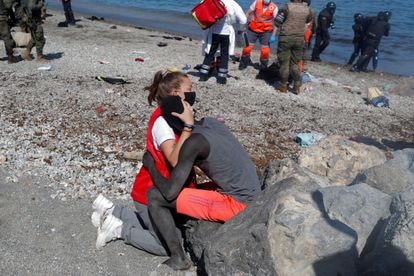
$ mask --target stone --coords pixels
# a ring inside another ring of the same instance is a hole
[[[358,183],[363,182],[390,195],[396,194],[400,192],[409,185],[414,183],[414,149],[406,149],[393,152],[393,158],[383,164],[364,170],[357,175],[352,183]]]
[[[352,181],[360,170],[367,169],[382,164],[387,160],[384,152],[376,147],[355,142],[341,136],[334,135],[321,140],[318,144],[313,145],[308,148],[303,149],[300,154],[298,161],[299,165],[308,169],[317,175],[327,176],[330,181],[336,185],[346,185],[352,182]]]
[[[321,188],[315,180],[299,172],[296,177],[286,178],[276,183],[266,183],[278,178],[271,172],[277,172],[280,168],[269,168],[267,176],[262,180],[266,189],[241,213],[224,224],[205,222],[198,223],[186,231],[187,245],[194,257],[198,262],[199,269],[210,275],[356,275],[356,263],[358,255],[355,246],[357,237],[354,231],[340,222],[331,220],[324,214],[322,198],[317,190]],[[272,162],[269,166],[276,164]]]
[[[342,187],[344,186],[336,186],[319,189],[322,195],[324,208],[330,219],[339,221],[351,228],[357,233],[357,240],[356,249],[360,255],[365,246],[367,240],[369,236],[379,220],[387,218],[390,214],[389,209],[392,197],[363,183],[357,185]]]
[[[393,198],[390,209],[391,215],[382,225],[383,226],[375,237],[376,241],[371,250],[364,255],[361,261],[360,269],[360,275],[414,275],[414,188],[414,183]]]

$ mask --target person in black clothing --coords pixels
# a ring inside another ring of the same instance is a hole
[[[334,23],[333,16],[335,12],[336,8],[336,4],[333,2],[328,2],[325,8],[319,13],[318,18],[316,32],[316,37],[314,46],[312,54],[311,61],[317,61],[317,62],[321,61],[320,55],[326,48],[329,44],[330,36],[328,31],[329,27],[334,28]]]
[[[367,71],[368,64],[370,60],[374,55],[375,51],[378,47],[380,43],[382,36],[388,36],[389,34],[390,26],[388,22],[387,15],[383,12],[379,12],[377,17],[367,19],[366,25],[366,29],[364,37],[363,44],[362,54],[355,65],[350,70],[356,72],[363,71]]]
[[[373,70],[374,71],[375,71],[378,65],[378,61],[379,51],[378,47],[377,47],[374,52],[372,60]],[[388,22],[391,17],[392,13],[389,11],[385,11],[384,13],[386,17],[386,21]]]
[[[352,65],[355,59],[359,56],[360,52],[362,52],[362,44],[364,36],[365,31],[364,26],[364,16],[360,13],[356,13],[354,16],[354,24],[352,27],[354,34],[353,42],[354,46],[354,50],[347,64],[348,65]]]
[[[76,23],[73,12],[71,6],[71,0],[62,0],[63,7],[66,20],[66,22],[68,25],[75,26],[76,24]]]

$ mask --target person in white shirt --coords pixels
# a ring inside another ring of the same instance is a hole
[[[228,71],[229,53],[230,35],[234,33],[233,24],[238,23],[243,25],[247,23],[247,19],[242,9],[238,3],[233,0],[222,0],[227,10],[227,15],[221,19],[211,27],[212,29],[212,41],[209,53],[205,57],[202,65],[200,69],[200,77],[199,81],[207,81],[209,77],[208,73],[210,69],[210,65],[218,48],[220,47],[220,53],[221,59],[217,77],[217,83],[222,84],[226,84]]]

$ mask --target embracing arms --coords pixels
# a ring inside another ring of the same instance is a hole
[[[143,166],[147,168],[153,180],[155,186],[156,186],[167,201],[171,201],[175,200],[185,184],[187,179],[196,160],[204,159],[208,156],[210,149],[208,141],[200,134],[195,133],[191,135],[184,143],[180,151],[177,164],[171,173],[170,180],[167,179],[159,173],[155,166],[154,161],[150,153],[146,152],[143,158]]]

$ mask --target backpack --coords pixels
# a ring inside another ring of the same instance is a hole
[[[202,0],[191,10],[191,14],[203,30],[207,29],[222,18],[227,14],[227,10],[224,4],[221,0]]]

